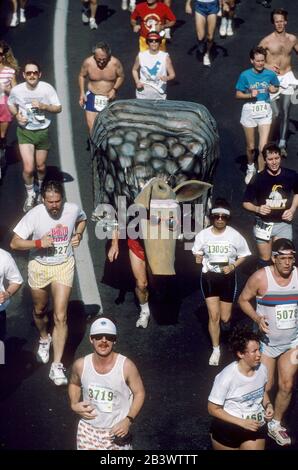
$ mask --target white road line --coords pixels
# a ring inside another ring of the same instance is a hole
[[[54,65],[55,87],[62,104],[62,113],[58,115],[58,140],[61,170],[71,175],[74,180],[65,184],[65,191],[67,200],[75,203],[80,207],[82,207],[73,147],[73,137],[70,113],[68,86],[66,41],[67,33],[68,0],[57,0],[56,5],[54,25]],[[82,302],[87,305],[91,304],[95,304],[99,305],[102,312],[102,305],[88,243],[88,234],[86,230],[82,241],[79,248],[75,250],[75,255],[77,272]]]

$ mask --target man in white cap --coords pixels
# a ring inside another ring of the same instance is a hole
[[[90,329],[90,342],[93,348],[93,353],[76,360],[73,366],[68,391],[72,410],[78,414],[81,418],[78,425],[77,440],[77,450],[132,450],[130,428],[141,409],[144,403],[145,393],[141,377],[134,363],[129,359],[113,350],[117,335],[116,324],[107,317],[100,317],[93,322]],[[81,400],[81,388],[83,392],[83,400]]]

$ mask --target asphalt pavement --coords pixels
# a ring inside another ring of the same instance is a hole
[[[62,111],[68,113],[71,124],[79,186],[83,207],[88,216],[89,244],[97,282],[105,312],[113,314],[117,320],[119,331],[117,350],[131,358],[137,365],[143,378],[147,394],[144,407],[134,426],[134,449],[181,451],[211,449],[208,431],[210,420],[207,411],[207,400],[215,375],[232,359],[225,345],[220,368],[210,368],[207,363],[211,348],[207,330],[207,311],[199,292],[198,273],[191,254],[178,246],[176,267],[177,271],[176,294],[180,304],[179,318],[171,314],[172,297],[164,307],[164,319],[153,319],[146,330],[136,329],[137,309],[132,289],[133,285],[125,253],[111,271],[105,260],[106,244],[97,240],[94,234],[94,224],[90,219],[93,208],[91,161],[87,145],[87,135],[84,115],[78,104],[79,95],[77,78],[81,63],[91,53],[92,45],[103,39],[111,45],[113,53],[123,63],[126,76],[125,82],[118,95],[118,99],[135,98],[131,70],[138,48],[137,36],[130,30],[128,13],[120,9],[121,0],[101,0],[98,12],[99,29],[93,32],[80,21],[80,1],[70,0],[66,36],[68,45],[64,64],[69,86],[70,108]],[[194,19],[184,13],[184,0],[173,0],[173,9],[178,19],[171,42],[168,47],[176,73],[176,80],[168,86],[168,99],[198,102],[206,106],[217,122],[220,136],[220,158],[214,178],[214,195],[227,198],[233,206],[233,225],[246,236],[255,254],[252,236],[252,218],[242,210],[241,201],[244,190],[245,150],[244,137],[239,122],[241,104],[235,98],[234,85],[241,71],[249,67],[249,50],[272,30],[269,17],[270,11],[252,0],[243,0],[238,4],[234,36],[222,40],[217,33],[212,67],[204,67],[197,54]],[[49,367],[36,364],[34,353],[38,334],[32,323],[30,294],[26,285],[14,298],[8,313],[8,331],[6,347],[6,365],[0,365],[0,449],[74,450],[77,419],[70,410],[65,389],[55,387],[48,379]],[[29,0],[27,11],[28,22],[14,29],[6,27],[9,22],[9,0],[3,0],[0,7],[0,19],[1,37],[11,44],[21,66],[29,56],[42,64],[43,79],[55,86],[53,39],[53,29],[56,1]],[[9,130],[8,166],[0,187],[0,233],[1,247],[8,249],[12,228],[21,217],[24,194],[21,172],[22,168],[15,141],[15,124]],[[82,305],[79,284],[75,282],[69,309],[70,335],[64,362],[68,368],[74,359],[89,352],[88,333],[89,310]],[[286,166],[298,170],[297,156],[298,142],[298,106],[293,106],[291,114],[290,133]],[[59,175],[63,152],[59,156],[56,119],[52,119],[51,134],[53,143],[48,160],[50,175]],[[297,31],[298,2],[290,0],[272,0],[272,7],[285,7],[289,12],[288,32]],[[287,418],[293,438],[298,436],[298,410],[295,395]],[[27,254],[14,253],[15,260],[26,278]],[[242,270],[240,278],[243,283],[254,267],[252,261]],[[240,311],[235,307],[234,322],[244,319]],[[116,277],[127,281],[121,286],[114,282]],[[294,70],[298,71],[298,60],[293,57]],[[268,440],[268,448],[277,449],[276,445]],[[295,222],[295,240],[297,243],[297,222]],[[298,448],[294,441],[292,448]]]

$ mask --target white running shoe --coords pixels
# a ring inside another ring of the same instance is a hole
[[[212,366],[217,366],[219,365],[220,353],[220,349],[213,349],[213,351],[209,359],[209,365]]]
[[[93,30],[98,29],[98,26],[95,19],[94,18],[90,18],[89,23],[90,29]]]
[[[130,12],[134,11],[134,10],[136,6],[136,1],[134,0],[130,0],[129,10]]]
[[[41,338],[40,337],[39,344],[36,356],[37,357],[37,361],[44,364],[48,363],[49,359],[49,355],[50,347],[52,339],[50,334],[48,334],[48,338],[47,339]]]
[[[148,325],[150,317],[150,313],[148,312],[143,312],[141,311],[138,319],[136,323],[136,327],[141,327],[145,329]]]
[[[291,439],[286,429],[279,423],[277,424],[269,422],[267,426],[268,428],[268,436],[275,440],[278,445],[282,446],[286,446],[291,445]]]
[[[31,194],[32,193],[28,194],[23,207],[23,212],[27,212],[33,208],[35,204],[35,197],[36,199],[35,193]]]
[[[88,24],[89,22],[88,10],[87,9],[83,9],[82,12],[82,17],[81,15],[82,21],[84,24]]]
[[[227,27],[226,32],[227,36],[233,36],[234,34],[233,28],[232,25],[232,21],[233,20],[229,19],[227,25]]]
[[[22,8],[20,8],[20,23],[26,23],[26,21],[25,10]]]
[[[223,17],[221,20],[220,28],[219,29],[219,33],[221,37],[225,37],[227,34],[227,30],[228,22],[227,18]]]
[[[253,177],[256,173],[256,168],[251,169],[247,167],[247,169],[245,179],[245,184],[247,184],[248,185]]]
[[[128,8],[128,0],[122,0],[122,2],[121,6],[122,10],[127,10]]]
[[[67,385],[68,381],[67,377],[65,375],[65,368],[64,368],[62,363],[55,363],[53,362],[50,369],[49,378],[53,381],[55,385],[59,386],[63,385]]]
[[[169,40],[171,39],[171,32],[170,28],[165,28],[165,38]]]
[[[211,63],[210,58],[208,53],[206,53],[205,55],[204,53],[203,60],[203,65],[207,66],[211,66]]]
[[[18,16],[17,18],[17,13],[13,13],[12,19],[11,20],[10,27],[16,27],[19,23]]]

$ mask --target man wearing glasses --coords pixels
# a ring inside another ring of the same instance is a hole
[[[136,98],[141,99],[166,99],[166,92],[167,82],[175,78],[175,72],[170,57],[168,53],[160,50],[160,46],[162,39],[158,33],[154,32],[150,32],[147,36],[146,41],[149,47],[147,51],[140,52],[136,58],[135,63],[132,70],[132,74],[136,84]]]
[[[295,265],[295,248],[293,242],[285,238],[280,238],[272,244],[272,265],[261,269],[254,273],[248,280],[239,298],[239,303],[242,311],[254,321],[264,335],[261,345],[262,356],[260,361],[268,368],[268,381],[266,387],[266,392],[272,393],[276,368],[278,375],[278,387],[274,407],[274,417],[268,425],[268,435],[276,441],[280,446],[291,445],[291,439],[286,429],[281,423],[291,401],[295,377],[298,367],[297,355],[298,339],[298,271]],[[256,310],[251,304],[256,300],[257,305]]]
[[[92,49],[93,54],[85,59],[81,67],[78,79],[80,92],[79,104],[85,111],[86,119],[89,132],[90,133],[97,115],[100,112],[107,106],[109,102],[115,99],[118,91],[124,80],[124,71],[121,63],[116,57],[112,56],[112,52],[110,47],[107,43],[100,41]],[[87,80],[87,92],[85,92],[85,83]]]
[[[80,416],[77,435],[77,450],[132,450],[130,428],[141,409],[144,403],[145,393],[142,380],[136,367],[131,360],[113,350],[117,335],[115,323],[108,318],[100,317],[93,322],[90,329],[90,342],[93,349],[92,353],[75,361],[73,366],[68,390],[72,410]],[[83,392],[83,396],[81,400],[81,392]]]
[[[146,0],[146,2],[138,3],[131,15],[131,25],[135,33],[140,33],[139,48],[141,52],[148,49],[148,45],[146,42],[147,33],[151,32],[159,32],[161,36],[165,36],[167,30],[176,24],[176,17],[170,8],[165,4],[156,0]],[[166,46],[165,45],[166,41],[164,37],[161,46],[161,50],[165,50]]]
[[[23,209],[26,212],[33,208],[36,202],[41,203],[41,189],[46,173],[46,162],[50,145],[48,130],[51,123],[47,113],[52,113],[56,114],[61,112],[62,108],[60,101],[54,88],[49,84],[40,80],[41,76],[41,69],[37,62],[31,61],[25,64],[23,74],[24,82],[14,87],[11,92],[8,101],[8,105],[11,112],[17,121],[17,137],[21,156],[23,163],[23,177],[27,194]],[[34,182],[35,172],[36,172],[38,187],[35,193]]]

